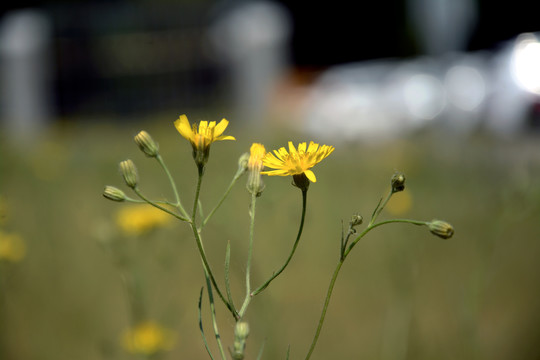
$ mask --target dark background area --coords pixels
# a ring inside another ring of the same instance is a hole
[[[133,2],[121,1],[22,1],[3,3],[0,16],[13,9],[32,8],[42,9],[51,17],[53,29],[55,109],[60,118],[74,117],[80,114],[93,115],[106,113],[123,116],[132,116],[182,107],[202,107],[210,103],[219,103],[223,92],[223,68],[208,50],[204,42],[206,26],[216,17],[216,9],[231,7],[244,2],[178,1]],[[345,1],[317,2],[280,1],[290,12],[292,20],[290,59],[293,68],[322,70],[335,64],[383,58],[409,58],[422,55],[422,48],[407,16],[407,2],[403,0],[351,2]],[[538,31],[540,27],[534,1],[520,0],[505,2],[478,0],[476,24],[472,30],[466,51],[497,49],[501,43],[511,39],[520,33]],[[112,34],[164,32],[159,48],[151,41],[134,44],[131,54],[129,47],[116,54],[106,53],[97,45],[103,39],[112,40]],[[148,68],[168,70],[139,72]],[[152,57],[143,56],[152,53]]]

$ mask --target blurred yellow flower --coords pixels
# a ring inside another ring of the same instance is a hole
[[[122,345],[127,351],[134,354],[151,355],[164,350],[169,350],[173,348],[175,344],[175,339],[177,334],[173,331],[165,328],[153,321],[144,321],[125,331],[122,337]]]
[[[312,141],[307,146],[305,142],[298,144],[298,151],[290,140],[288,143],[289,151],[282,147],[278,150],[267,153],[263,161],[264,166],[277,170],[265,171],[261,173],[271,176],[284,176],[304,174],[312,182],[316,182],[316,176],[310,169],[325,158],[331,154],[334,150],[333,146],[324,145],[320,146]]]
[[[129,235],[140,235],[158,227],[166,225],[172,221],[172,219],[170,215],[148,204],[138,204],[121,208],[116,215],[116,223],[124,234]]]
[[[386,206],[385,209],[391,215],[396,216],[400,216],[406,214],[412,207],[413,200],[410,191],[401,191],[403,192],[394,193],[391,199]]]
[[[206,150],[214,141],[229,140],[235,140],[234,136],[225,136],[223,133],[227,127],[229,122],[225,119],[223,119],[216,125],[216,121],[207,122],[209,121],[200,121],[198,129],[196,123],[191,126],[186,115],[182,115],[173,123],[178,131],[185,139],[189,140],[195,150]]]
[[[4,260],[13,262],[17,262],[23,259],[26,253],[26,246],[22,238],[19,234],[15,233],[5,233],[0,230],[0,260]]]

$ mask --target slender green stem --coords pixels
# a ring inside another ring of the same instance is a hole
[[[202,169],[200,169],[197,184],[193,208],[192,213],[191,221],[189,221],[199,252],[203,265],[205,271],[208,275],[217,293],[220,298],[230,311],[235,319],[238,319],[238,315],[234,308],[225,298],[218,285],[208,262],[202,241],[200,234],[195,221],[196,217],[198,203],[202,181],[203,173]]]
[[[415,225],[426,225],[427,223],[426,221],[422,221],[407,219],[391,219],[372,224],[371,224],[358,235],[349,246],[345,252],[344,252],[343,256],[345,259],[352,249],[360,240],[362,238],[369,232],[375,228],[385,224],[394,223],[407,223]]]
[[[312,342],[307,355],[305,359],[308,360],[311,356],[314,350],[321,332],[321,331],[325,318],[330,301],[336,281],[340,271],[345,259],[343,257],[338,263],[331,279],[323,307],[315,335]]]
[[[302,213],[301,218],[300,225],[296,239],[290,254],[283,266],[268,279],[268,280],[255,290],[253,291],[251,295],[254,296],[258,294],[268,287],[269,284],[285,270],[292,258],[295,252],[300,240],[302,233],[305,219],[307,198],[307,189],[302,189]]]
[[[154,200],[153,202],[157,204],[168,205],[175,207],[176,207],[176,204],[166,200]],[[146,203],[148,202],[144,200],[134,199],[130,197],[126,196],[125,200],[126,202],[139,203]]]
[[[216,340],[220,354],[223,360],[226,360],[225,352],[222,344],[216,319],[215,305],[213,296],[212,287],[208,274],[205,269],[205,276],[207,285],[207,289],[209,297],[209,301],[211,313],[213,328]]]
[[[227,189],[218,203],[207,216],[203,221],[200,226],[200,229],[202,229],[214,214],[220,207],[228,196],[233,187],[238,179],[246,172],[244,171],[238,171],[233,178]]]
[[[180,198],[179,193],[177,190],[176,184],[171,174],[162,157],[158,154],[156,157],[156,159],[165,172],[167,176],[172,187],[176,202],[175,206],[177,207],[185,218],[189,218],[188,214],[187,213],[183,207]]]
[[[246,268],[246,295],[244,301],[240,310],[238,314],[240,318],[243,318],[252,297],[251,292],[251,285],[250,276],[252,255],[254,234],[255,212],[257,195],[255,191],[252,194],[250,208],[250,225],[249,240],[247,261]]]
[[[393,192],[391,188],[387,196],[383,202],[378,204],[378,205],[373,214],[368,225],[368,228],[373,224],[378,216],[382,211],[392,196],[393,194]]]
[[[183,221],[189,221],[189,219],[183,217],[168,209],[149,199],[144,195],[141,192],[138,188],[133,188],[134,192],[142,199],[147,203],[171,215]]]
[[[348,255],[354,246],[370,231],[380,226],[391,223],[407,223],[415,225],[426,225],[428,222],[406,219],[391,219],[368,225],[368,227],[354,239],[345,252],[343,252],[341,257],[332,276],[323,307],[315,335],[307,355],[305,359],[307,360],[311,357],[319,337],[325,318],[336,281],[342,266]]]

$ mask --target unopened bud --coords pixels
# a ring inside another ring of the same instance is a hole
[[[361,225],[363,221],[363,217],[361,215],[357,214],[356,214],[354,215],[353,215],[350,222],[350,226],[352,227],[356,226]]]
[[[126,200],[126,196],[124,192],[121,190],[115,187],[107,185],[104,190],[103,195],[106,198],[113,201],[121,202]]]
[[[250,156],[250,154],[248,153],[243,153],[238,160],[238,173],[244,173],[248,168],[248,164]]]
[[[240,321],[236,323],[235,332],[234,347],[232,355],[234,360],[240,360],[244,359],[244,355],[246,343],[246,340],[249,334],[249,327],[248,323]]]
[[[129,159],[124,161],[120,162],[120,170],[124,179],[126,183],[130,188],[134,188],[137,186],[138,182],[138,175],[137,170],[132,160]]]
[[[159,148],[157,144],[147,132],[143,130],[144,131],[141,131],[136,135],[134,139],[136,143],[139,147],[147,156],[152,157],[157,157]]]
[[[444,239],[448,239],[452,237],[454,233],[454,229],[453,229],[452,225],[447,222],[440,220],[433,220],[427,224],[429,229],[431,233]]]
[[[393,175],[391,179],[392,192],[394,193],[399,192],[404,190],[405,186],[405,177],[403,173],[398,172]]]
[[[261,172],[264,166],[263,161],[266,153],[265,149],[263,145],[258,143],[253,143],[250,149],[250,155],[248,161],[247,167],[249,172],[247,187],[248,191],[256,196],[260,196],[265,186],[262,180]]]

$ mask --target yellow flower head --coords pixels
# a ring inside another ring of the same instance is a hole
[[[169,223],[172,218],[166,213],[147,204],[136,204],[138,205],[127,206],[120,209],[117,214],[116,221],[122,232],[127,235],[140,235],[149,231],[157,227],[163,226]]]
[[[123,335],[122,344],[127,351],[134,354],[151,355],[164,350],[169,350],[174,347],[176,334],[172,331],[164,328],[155,322],[151,321],[146,321],[139,324],[132,328],[127,330]]]
[[[213,142],[223,140],[235,140],[234,136],[226,136],[222,134],[228,126],[228,122],[226,119],[222,119],[217,125],[215,121],[208,122],[206,121],[200,121],[198,129],[197,128],[197,124],[190,125],[186,115],[181,115],[175,122],[174,124],[179,133],[191,143],[193,147],[199,150],[203,150],[209,147]]]
[[[288,141],[289,151],[282,147],[278,150],[267,153],[262,163],[267,167],[276,170],[265,171],[261,173],[271,176],[280,176],[299,175],[303,174],[312,182],[316,182],[316,176],[310,169],[325,158],[331,154],[334,150],[333,146],[324,145],[320,146],[312,141],[307,146],[305,142],[298,144],[298,150],[294,147],[293,143]]]
[[[0,260],[4,260],[13,262],[17,262],[21,260],[25,257],[26,251],[26,247],[25,243],[20,235],[16,233],[5,233],[0,230]]]
[[[247,167],[249,172],[247,187],[248,191],[257,196],[260,196],[264,188],[264,185],[261,178],[261,172],[263,168],[263,160],[265,156],[266,152],[264,146],[258,143],[253,143],[250,149],[250,155],[248,161]]]
[[[173,123],[178,131],[185,139],[189,140],[193,148],[193,157],[200,171],[204,166],[208,159],[210,146],[213,142],[223,140],[235,140],[234,136],[226,136],[222,134],[228,126],[228,122],[226,119],[222,119],[217,125],[215,121],[208,122],[206,121],[200,121],[198,129],[197,128],[197,124],[190,125],[186,115],[182,115]]]

